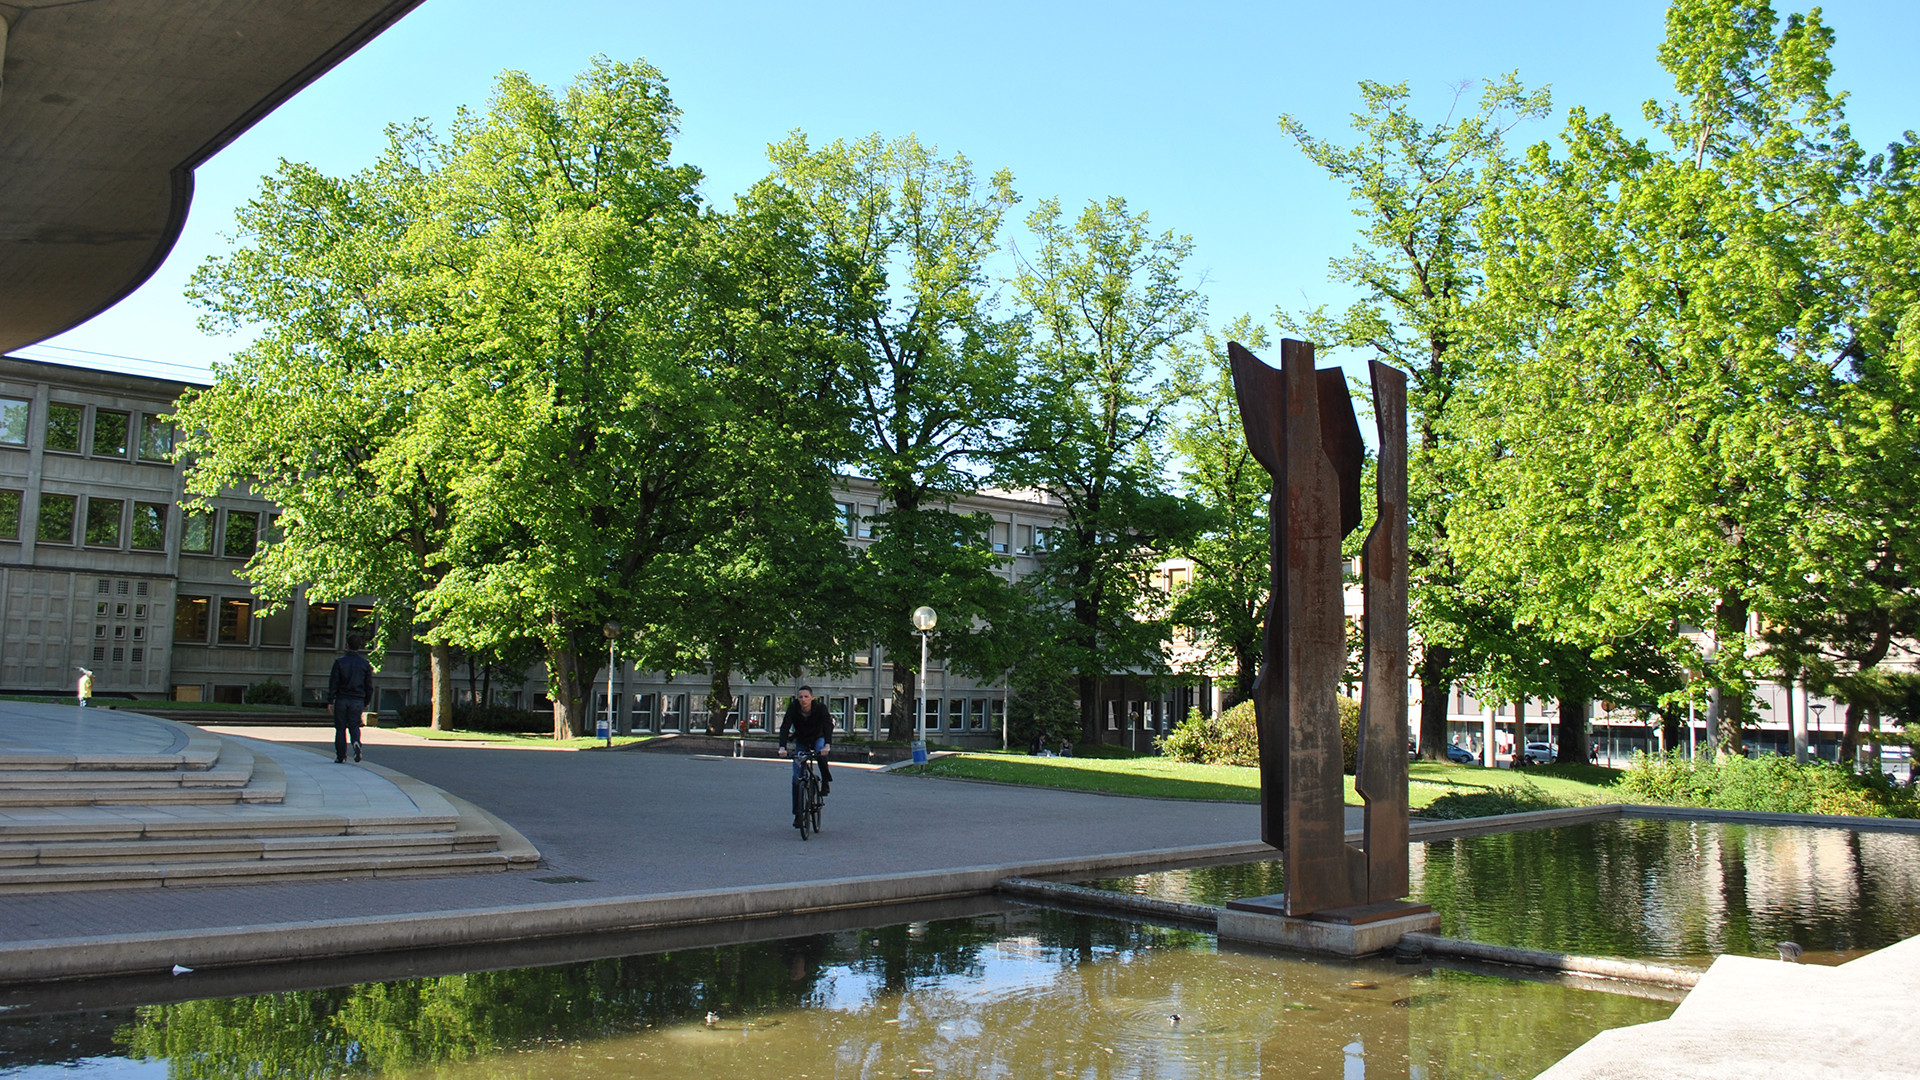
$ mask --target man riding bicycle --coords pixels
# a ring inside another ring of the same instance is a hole
[[[780,753],[785,756],[789,735],[793,736],[796,751],[793,760],[793,779],[796,785],[800,780],[804,755],[802,751],[811,750],[819,767],[821,778],[820,794],[824,797],[830,792],[831,776],[827,761],[833,724],[831,715],[824,702],[815,698],[809,686],[802,686],[786,708],[778,735]],[[799,808],[796,801],[794,827],[800,827]]]

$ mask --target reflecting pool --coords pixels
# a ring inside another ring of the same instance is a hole
[[[1212,935],[1034,908],[1013,908],[993,914],[602,960],[76,1013],[0,1016],[0,1077],[311,1078],[338,1076],[468,1078],[919,1078],[1374,1078],[1531,1077],[1602,1029],[1665,1018],[1671,1002],[1581,991],[1571,986],[1368,961],[1354,965],[1218,947]]]
[[[1442,914],[1442,934],[1488,943],[1593,955],[1670,959],[1703,964],[1724,953],[1773,957],[1778,940],[1796,941],[1806,950],[1803,962],[1834,964],[1920,933],[1920,834],[1625,818],[1568,827],[1488,834],[1415,844],[1412,848],[1413,895]],[[1231,898],[1284,892],[1283,870],[1276,860],[1088,881],[1088,885],[1218,906]]]

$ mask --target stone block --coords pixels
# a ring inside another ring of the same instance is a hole
[[[1317,912],[1305,917],[1286,916],[1281,897],[1262,897],[1230,902],[1218,915],[1217,936],[1224,942],[1243,942],[1319,954],[1347,957],[1369,955],[1391,949],[1405,933],[1430,932],[1439,929],[1441,917],[1424,904],[1386,903]]]

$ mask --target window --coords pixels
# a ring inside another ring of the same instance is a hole
[[[970,711],[970,727],[974,730],[986,730],[988,720],[988,699],[981,698],[971,700]]]
[[[1043,553],[1050,550],[1052,541],[1049,529],[1035,527],[1031,531],[1031,538],[1030,549],[1035,553]]]
[[[23,493],[19,491],[0,491],[0,539],[18,540],[20,536],[20,515]]]
[[[80,449],[80,435],[84,412],[83,406],[52,402],[49,406],[46,424],[46,450],[78,453]]]
[[[855,527],[858,517],[857,509],[854,504],[839,502],[835,502],[836,523],[841,533],[849,536],[854,535]]]
[[[938,729],[939,725],[941,703],[939,698],[927,698],[925,704],[924,727],[930,731]]]
[[[642,693],[633,695],[632,725],[634,729],[653,730],[655,694]]]
[[[95,456],[125,458],[128,454],[131,417],[128,413],[95,409],[92,445],[92,452]]]
[[[856,524],[857,535],[861,538],[872,539],[875,534],[874,520],[877,515],[877,507],[870,504],[862,504],[861,509],[861,514]]]
[[[130,653],[130,660],[134,663],[140,663],[144,662],[145,656],[145,648],[136,646],[131,648]]]
[[[226,598],[220,603],[217,638],[218,643],[224,645],[246,645],[250,643],[251,631],[250,620],[253,606],[251,599]]]
[[[210,621],[210,600],[207,596],[182,596],[178,597],[175,620],[174,637],[175,644],[206,644]]]
[[[105,499],[90,496],[87,501],[85,540],[87,546],[117,548],[121,547],[122,523],[125,504],[123,500]]]
[[[9,398],[0,398],[0,444],[26,446],[28,439],[31,404],[28,400]]]
[[[1009,537],[1011,527],[1009,523],[997,521],[991,527],[991,548],[993,552],[1003,554],[1008,552],[1010,544]]]
[[[769,695],[749,695],[748,700],[747,712],[750,726],[763,730],[768,729],[768,719],[771,708]]]
[[[843,731],[848,730],[848,716],[850,704],[849,699],[845,697],[834,697],[829,700],[829,712],[832,719],[834,730]]]
[[[1004,730],[1006,704],[1005,699],[996,698],[990,701],[990,728],[997,730]]]
[[[42,494],[39,508],[36,533],[38,541],[49,543],[69,544],[73,542],[78,497],[71,495]]]
[[[949,718],[949,728],[956,730],[964,728],[966,713],[966,700],[962,698],[950,699]]]
[[[670,693],[662,695],[663,709],[661,721],[661,730],[680,730],[682,726],[683,710],[685,694]]]
[[[139,456],[142,461],[165,462],[170,459],[174,440],[174,426],[155,416],[147,415],[142,418],[139,446]]]
[[[310,604],[307,609],[307,646],[313,649],[333,650],[337,646],[338,609],[336,604]]]
[[[188,511],[183,520],[181,547],[182,552],[198,554],[211,554],[213,550],[213,514],[208,511]]]
[[[240,559],[250,558],[256,549],[259,520],[259,513],[229,510],[226,515],[227,522],[222,552],[225,557]]]
[[[94,637],[97,639],[105,639],[107,636],[108,626],[105,624],[96,624],[94,628]]]
[[[873,718],[871,697],[858,697],[853,700],[852,731],[871,731]]]
[[[159,551],[164,549],[167,506],[162,504],[136,502],[134,506],[131,531],[131,547],[136,550]]]
[[[350,637],[357,635],[371,643],[376,630],[373,607],[355,605],[347,607],[346,631]]]
[[[291,645],[292,620],[291,605],[285,605],[279,609],[258,619],[260,627],[260,637],[259,644],[264,647],[287,647]]]

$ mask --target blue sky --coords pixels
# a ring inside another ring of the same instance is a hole
[[[969,156],[980,169],[1011,168],[1025,208],[1050,195],[1072,208],[1114,194],[1151,213],[1155,226],[1191,235],[1215,327],[1246,311],[1266,321],[1275,307],[1344,302],[1348,295],[1327,283],[1327,259],[1349,249],[1355,224],[1342,190],[1312,169],[1276,127],[1280,112],[1296,114],[1317,135],[1344,139],[1359,79],[1409,83],[1423,117],[1444,116],[1459,85],[1514,70],[1527,85],[1552,84],[1556,119],[1517,133],[1527,143],[1550,135],[1575,103],[1638,127],[1642,101],[1671,94],[1655,59],[1666,5],[1650,0],[1583,2],[1116,3],[790,3],[430,0],[199,169],[189,223],[167,262],[143,288],[104,315],[21,355],[191,378],[233,351],[235,341],[201,336],[182,288],[193,267],[224,248],[235,210],[283,156],[343,174],[365,166],[379,149],[385,124],[423,116],[443,125],[458,106],[484,104],[495,74],[509,67],[562,86],[596,53],[649,60],[664,72],[683,117],[677,156],[705,170],[707,197],[724,202],[766,173],[765,146],[798,127],[817,141],[868,133],[907,134]],[[1822,8],[1838,35],[1834,87],[1852,92],[1848,114],[1862,143],[1876,149],[1915,126],[1920,83],[1911,48],[1920,38],[1920,7],[1909,0],[1838,0]]]

